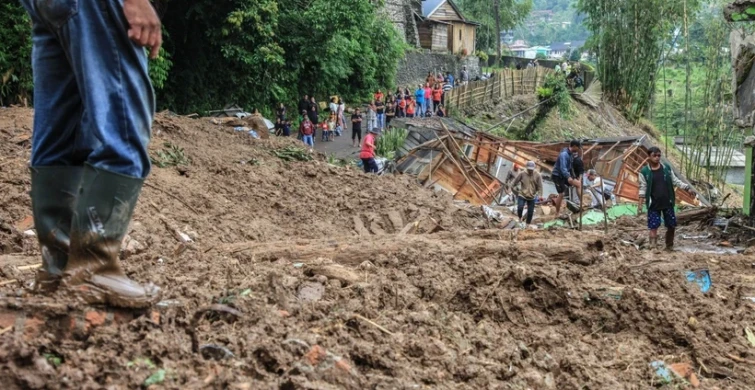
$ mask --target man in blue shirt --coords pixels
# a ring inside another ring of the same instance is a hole
[[[446,82],[447,81],[453,88],[455,79],[451,72],[447,72]]]
[[[415,99],[418,107],[416,116],[420,116],[420,117],[424,115],[426,109],[425,100],[425,92],[422,85],[420,84],[415,92]]]
[[[569,147],[562,150],[555,164],[551,175],[557,191],[558,196],[555,202],[556,211],[556,215],[560,215],[561,206],[563,201],[564,195],[566,193],[568,186],[578,186],[579,182],[573,179],[571,174],[574,154],[578,152],[580,148],[580,142],[577,140],[572,140]]]

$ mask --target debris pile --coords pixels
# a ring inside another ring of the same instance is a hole
[[[752,256],[651,252],[620,242],[640,234],[633,220],[618,219],[611,236],[597,231],[491,229],[483,207],[457,207],[451,195],[417,187],[413,176],[368,176],[354,168],[329,165],[324,156],[312,154],[312,161],[284,160],[272,151],[302,146],[291,139],[256,139],[205,120],[159,114],[151,154],[168,142],[182,149],[187,159],[180,165],[154,169],[137,208],[125,247],[131,251],[122,263],[130,277],[164,286],[163,300],[148,312],[125,312],[32,295],[26,289],[40,260],[29,216],[28,173],[30,110],[0,110],[0,294],[0,374],[5,388],[140,388],[318,389],[413,388],[464,389],[497,388],[570,389],[583,388],[650,388],[662,382],[677,387],[754,388],[755,350],[746,331],[755,325],[755,289],[752,284]]]

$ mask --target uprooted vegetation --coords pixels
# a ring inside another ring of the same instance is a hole
[[[37,334],[28,319],[25,331],[12,328],[0,335],[0,374],[6,389],[57,387],[64,383],[73,388],[117,387],[313,389],[416,388],[459,389],[576,389],[685,388],[693,376],[671,377],[664,386],[650,363],[688,364],[704,388],[746,389],[755,387],[754,350],[744,332],[755,323],[750,256],[693,255],[656,253],[621,244],[642,234],[640,225],[629,221],[612,227],[611,234],[565,231],[504,231],[493,228],[478,209],[456,206],[449,195],[423,190],[405,176],[369,176],[354,168],[331,165],[323,155],[312,154],[312,161],[285,161],[272,152],[302,146],[293,139],[256,140],[200,119],[160,116],[157,124],[165,129],[152,143],[153,153],[167,141],[183,149],[189,165],[154,169],[137,208],[128,239],[138,242],[122,263],[130,277],[164,286],[165,293],[154,314],[96,327],[89,317],[73,336],[65,336],[68,316],[87,309],[64,301],[33,296],[21,288],[33,278],[33,270],[11,262],[0,267],[0,278],[18,281],[0,287],[0,313],[23,313],[29,318],[46,318]],[[30,110],[13,109],[0,112],[0,218],[0,254],[37,263],[40,255],[24,221],[30,212],[28,170]],[[709,270],[714,286],[705,294],[685,277],[685,270]]]

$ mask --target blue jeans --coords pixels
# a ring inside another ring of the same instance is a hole
[[[424,110],[425,105],[424,101],[418,101],[417,104],[417,109],[415,115],[415,117],[420,117],[424,116],[425,108]]]
[[[303,142],[311,147],[315,146],[314,145],[313,135],[304,135],[303,138]]]
[[[87,162],[97,168],[133,177],[144,178],[148,175],[151,167],[147,150],[155,108],[155,100],[147,66],[147,56],[145,50],[130,41],[127,35],[128,24],[123,13],[122,1],[113,0],[87,1],[64,0],[21,0],[33,22],[32,37],[32,64],[34,76],[34,104],[35,110],[31,162],[32,167],[49,166],[80,166]]]
[[[376,162],[374,158],[362,158],[363,166],[365,173],[378,173],[378,167]]]
[[[528,225],[531,224],[533,218],[535,206],[535,199],[528,200],[518,195],[517,204],[517,214],[520,221],[523,215],[523,210],[526,203],[527,207],[527,211],[526,222]]]
[[[382,114],[377,114],[377,127],[381,129],[383,129],[385,126],[385,115],[384,113]]]

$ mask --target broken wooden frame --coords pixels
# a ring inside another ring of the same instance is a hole
[[[525,141],[512,141],[486,133],[478,132],[471,136],[464,135],[443,129],[438,131],[439,135],[436,140],[429,141],[412,150],[397,163],[398,170],[404,173],[415,174],[423,185],[437,185],[454,194],[455,199],[467,200],[476,205],[492,203],[504,188],[503,183],[495,176],[499,158],[521,166],[533,160],[543,173],[550,174],[561,150],[569,146],[569,142],[553,143],[541,143]],[[584,150],[583,159],[586,169],[594,168],[602,178],[616,183],[613,192],[620,202],[639,202],[639,171],[647,162],[649,143],[646,136],[583,139]],[[697,197],[677,188],[676,194],[679,204],[693,206],[710,205],[702,195]],[[687,183],[686,178],[672,165],[675,174]]]

